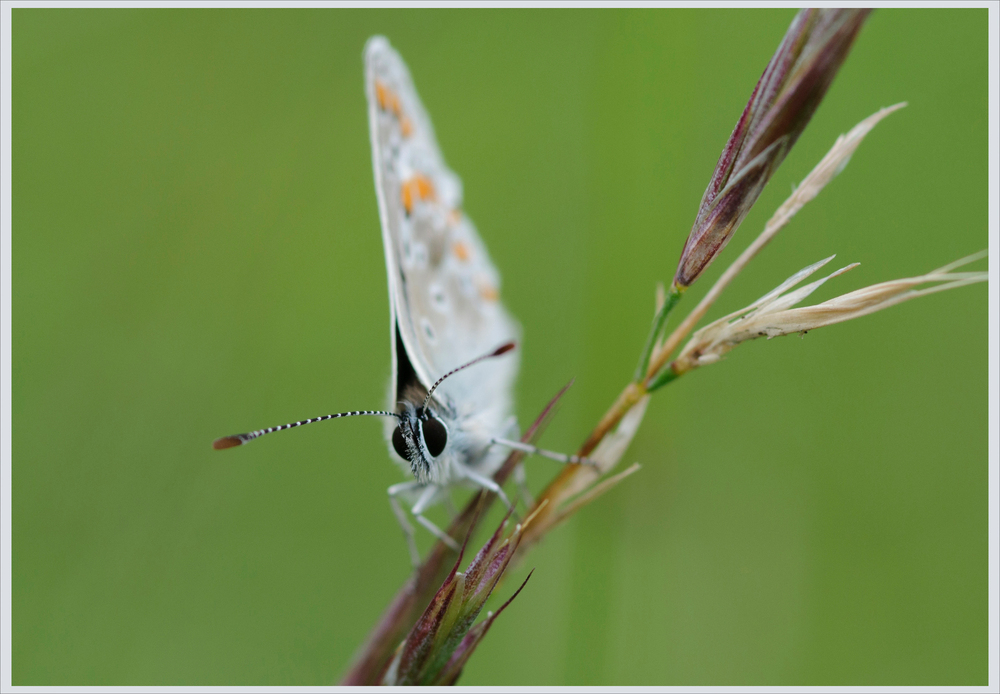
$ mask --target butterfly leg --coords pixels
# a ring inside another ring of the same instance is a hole
[[[390,486],[387,490],[391,507],[404,533],[406,540],[412,564],[415,568],[420,565],[420,557],[419,552],[416,546],[414,529],[406,517],[406,515],[399,503],[398,497],[401,493],[415,489],[419,486],[416,482],[405,482]]]
[[[492,438],[491,443],[505,446],[509,448],[544,457],[561,462],[566,463],[592,465],[598,464],[589,458],[553,452],[528,444],[522,442],[499,438]]]
[[[528,508],[534,507],[534,499],[527,485],[525,468],[523,462],[519,462],[513,470],[514,480],[518,490],[518,496],[523,504]],[[506,439],[517,439],[519,436],[519,429],[516,417],[512,415],[506,419],[501,428],[505,433],[504,435]]]
[[[434,502],[436,496],[441,490],[436,485],[428,484],[411,510],[411,512],[418,522],[422,525],[436,537],[452,549],[456,551],[460,550],[459,544],[450,536],[427,518],[422,515],[424,510]]]
[[[500,498],[508,509],[512,509],[512,504],[500,486],[492,479],[479,474],[467,468],[461,470],[465,478],[485,489],[494,493]]]

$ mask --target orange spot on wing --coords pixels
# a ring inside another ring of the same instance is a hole
[[[423,175],[417,174],[404,182],[402,185],[402,201],[407,214],[411,213],[415,204],[419,200],[424,200],[433,199],[435,196],[433,185],[429,179]]]
[[[494,302],[492,301],[497,301],[499,297],[499,293],[495,287],[487,285],[480,288],[480,295],[484,300]]]
[[[451,246],[455,256],[462,261],[467,261],[470,257],[470,252],[467,246],[462,241],[457,241]]]
[[[451,210],[448,215],[448,221],[449,225],[453,226],[457,226],[461,219],[461,212],[457,210]]]
[[[376,95],[379,106],[382,110],[390,110],[392,106],[397,100],[396,95],[379,80],[375,80],[375,85]]]
[[[396,93],[379,80],[375,80],[376,97],[380,108],[384,111],[388,111],[394,114],[399,122],[403,137],[408,137],[412,134],[413,130],[412,122],[403,112],[400,99]]]
[[[421,199],[425,199],[432,198],[434,195],[433,185],[429,179],[419,175],[414,177],[418,193]]]

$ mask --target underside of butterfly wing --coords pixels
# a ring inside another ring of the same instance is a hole
[[[519,328],[499,300],[500,278],[472,222],[463,212],[461,180],[445,165],[428,116],[416,92],[406,65],[384,37],[373,37],[365,48],[366,80],[374,171],[388,272],[393,353],[393,399],[400,397],[400,363],[405,359],[424,388],[446,372],[519,336]],[[484,363],[448,379],[440,388],[440,394],[461,408],[511,411],[511,388],[517,372],[516,355]],[[397,354],[401,346],[407,356]]]

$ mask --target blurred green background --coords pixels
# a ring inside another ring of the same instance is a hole
[[[450,164],[464,179],[467,207],[503,276],[505,302],[525,327],[517,412],[525,424],[569,378],[578,379],[542,443],[553,450],[574,450],[629,378],[651,318],[655,282],[669,279],[720,150],[795,11],[62,10],[13,10],[13,684],[326,684],[336,680],[410,568],[384,488],[405,478],[388,459],[379,422],[363,419],[323,424],[222,453],[209,449],[215,437],[334,411],[383,406],[389,369],[386,283],[369,151],[361,55],[366,37],[383,32],[406,58]],[[748,344],[657,394],[625,462],[641,461],[642,471],[549,536],[493,598],[504,599],[532,566],[535,576],[471,661],[462,684],[986,684],[987,670],[987,290],[978,284],[807,335]],[[987,10],[877,10],[813,120],[727,251],[681,304],[692,305],[840,134],[883,105],[910,101],[871,133],[844,174],[808,206],[727,292],[713,316],[749,303],[795,271],[832,253],[862,267],[822,288],[817,301],[878,281],[922,273],[987,246]],[[528,477],[536,491],[557,471],[555,462],[532,458]]]

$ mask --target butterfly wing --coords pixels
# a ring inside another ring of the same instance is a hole
[[[499,300],[500,277],[471,221],[462,211],[462,189],[460,179],[447,167],[435,138],[431,123],[414,87],[405,63],[384,37],[371,38],[365,48],[366,82],[375,182],[388,272],[393,358],[393,402],[400,368],[399,347],[404,349],[417,378],[425,388],[449,370],[519,337],[519,327]],[[516,355],[487,361],[444,382],[439,391],[460,406],[510,410],[511,387],[518,371]]]

